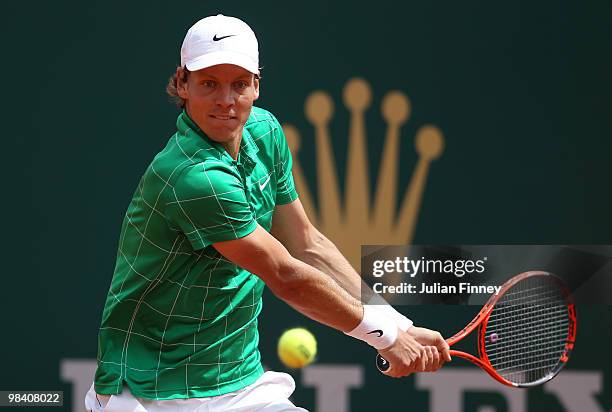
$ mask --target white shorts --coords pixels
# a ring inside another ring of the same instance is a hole
[[[156,400],[134,397],[125,385],[122,393],[117,395],[99,395],[95,393],[93,383],[85,398],[85,407],[87,411],[100,412],[212,412],[220,411],[249,412],[261,411],[266,412],[308,412],[307,410],[296,406],[288,399],[295,389],[295,383],[290,374],[268,371],[252,384],[237,391],[218,396],[198,398],[163,400]]]

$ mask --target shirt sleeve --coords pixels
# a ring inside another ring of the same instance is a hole
[[[217,242],[236,239],[246,236],[256,229],[257,224],[245,194],[243,184],[238,174],[226,165],[222,164],[210,164],[206,162],[190,166],[183,171],[171,189],[171,193],[166,209],[166,213],[169,220],[174,227],[180,229],[186,236],[195,250],[201,249]]]
[[[285,135],[281,126],[276,118],[274,118],[275,127],[274,134],[276,155],[275,158],[275,171],[277,178],[277,183],[276,204],[288,204],[298,198],[298,194],[295,188],[294,180],[292,174],[292,155],[289,149]]]

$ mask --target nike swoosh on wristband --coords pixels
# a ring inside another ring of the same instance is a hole
[[[379,338],[383,336],[383,331],[381,330],[374,330],[367,333],[368,334],[377,333]]]
[[[266,186],[270,180],[271,175],[268,175],[267,179],[261,184],[259,186],[261,191],[262,190],[266,187]]]
[[[226,38],[234,36],[237,36],[235,35],[227,35],[219,37],[218,38],[216,33],[213,38],[213,41],[219,41]]]

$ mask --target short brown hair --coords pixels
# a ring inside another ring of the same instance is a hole
[[[177,88],[178,77],[177,74],[179,68],[180,70],[180,65],[175,71],[171,77],[169,78],[168,83],[166,87],[166,93],[168,94],[170,101],[174,103],[178,108],[184,108],[185,104],[185,100],[179,96]],[[185,66],[183,69],[183,77],[181,80],[182,82],[186,82],[190,72]]]

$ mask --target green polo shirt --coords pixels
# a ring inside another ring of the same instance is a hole
[[[252,383],[263,373],[258,348],[257,317],[261,310],[264,284],[259,278],[227,260],[212,247],[213,243],[244,237],[253,231],[258,224],[270,231],[275,205],[289,203],[297,198],[291,173],[292,160],[283,131],[275,117],[265,110],[254,107],[244,128],[238,159],[234,161],[221,145],[208,139],[184,111],[177,119],[177,131],[148,167],[140,181],[127,211],[122,225],[114,274],[104,309],[99,333],[98,366],[95,377],[95,391],[101,394],[119,394],[125,382],[135,396],[153,399],[168,399],[215,396],[235,391]]]

